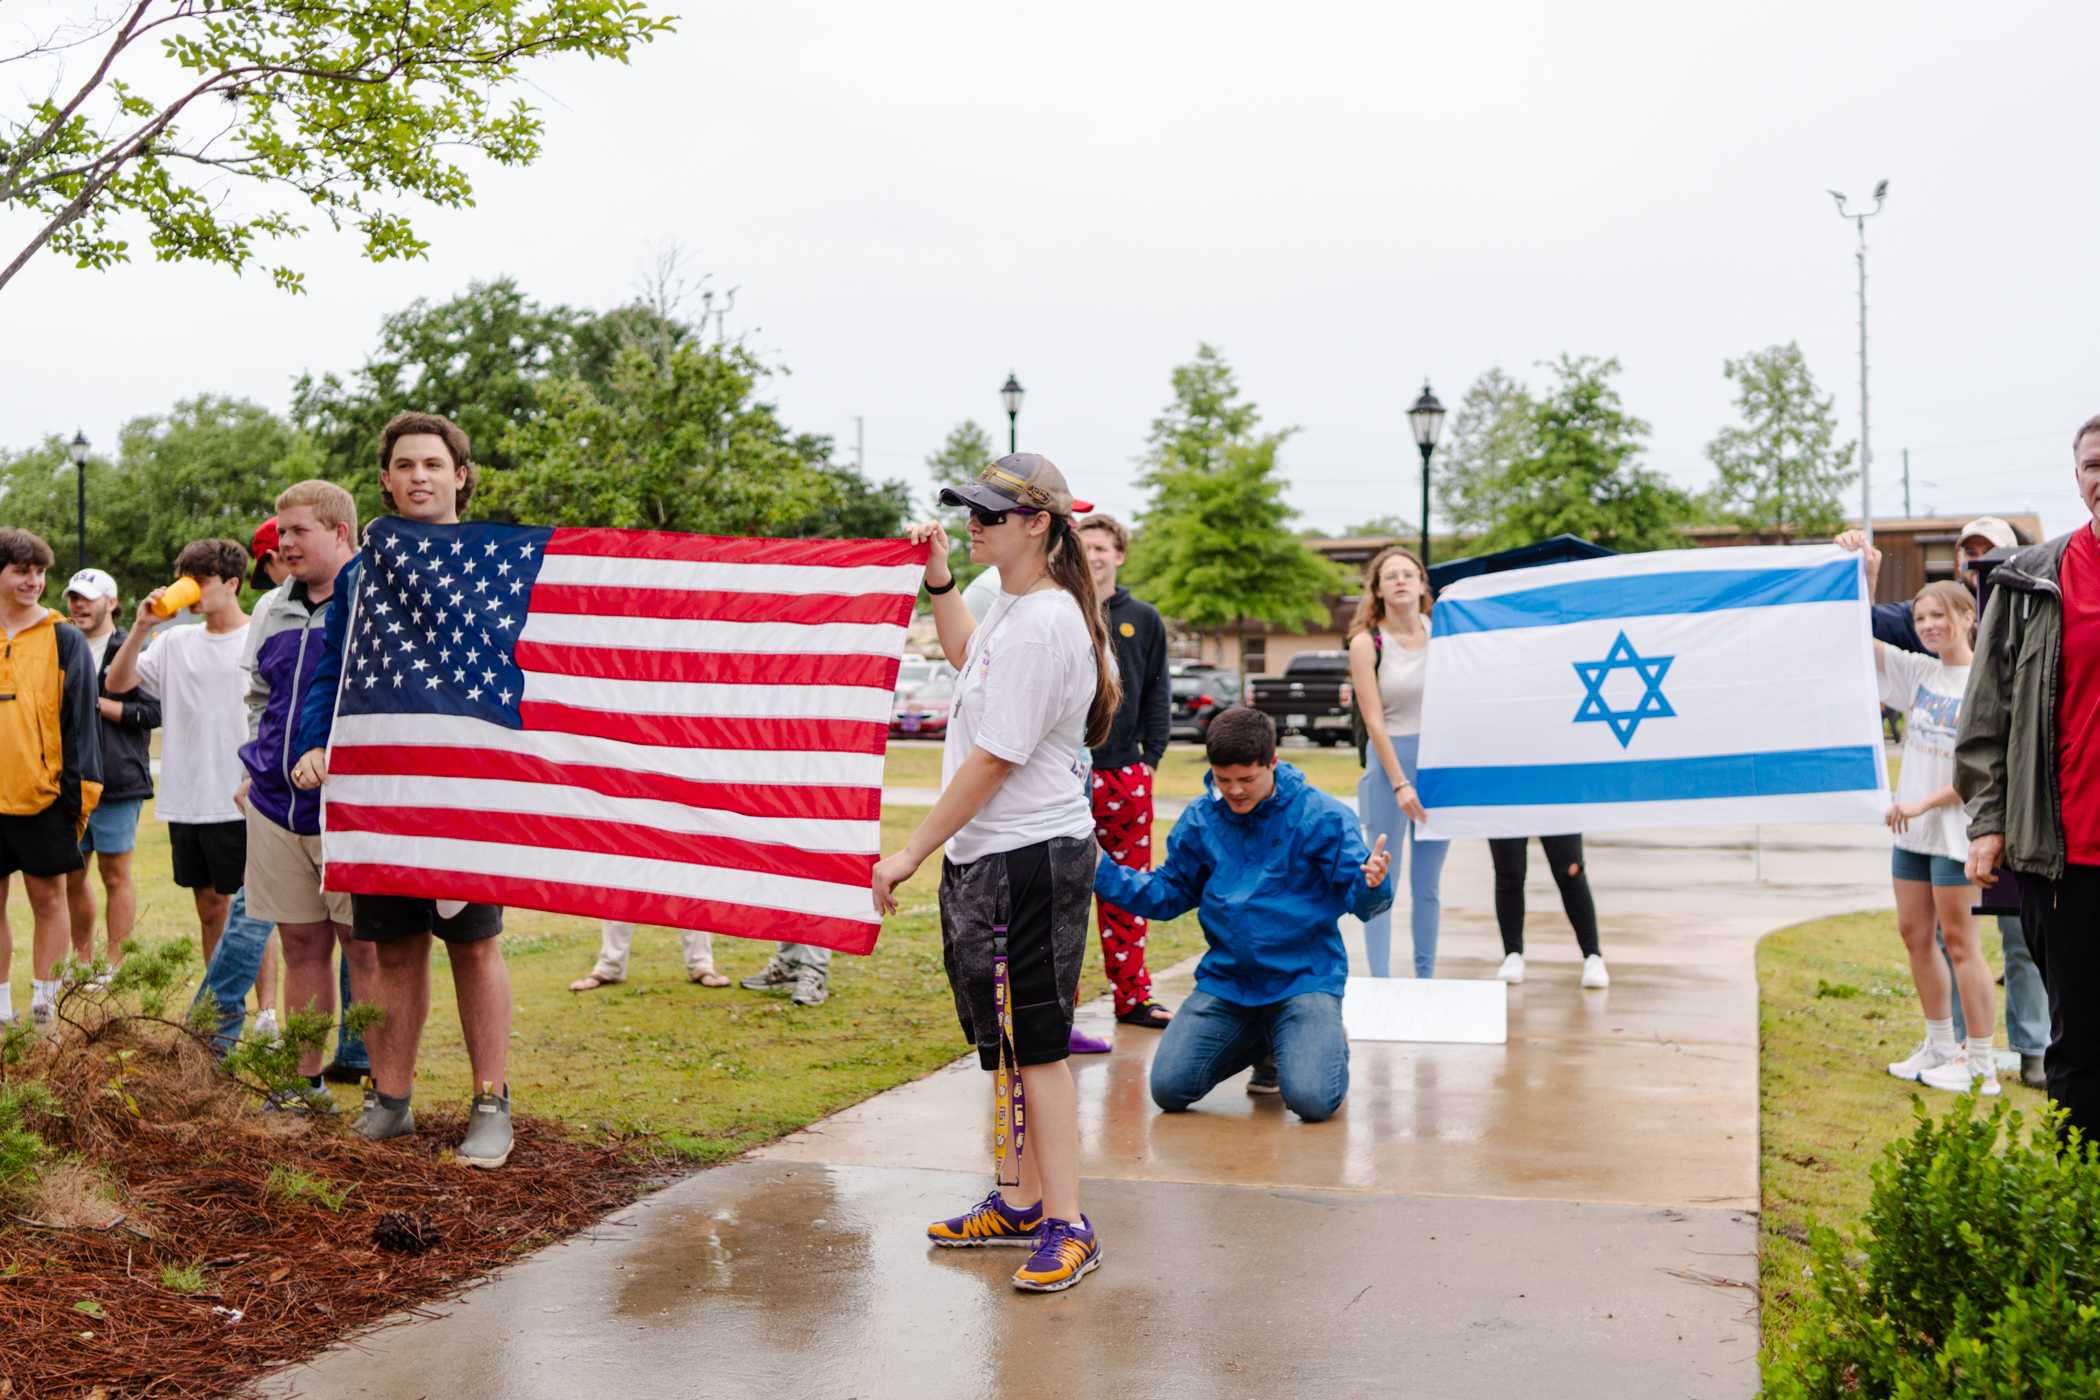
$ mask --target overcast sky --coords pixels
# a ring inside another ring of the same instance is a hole
[[[1176,365],[1206,339],[1222,348],[1270,423],[1299,428],[1282,457],[1304,523],[1332,530],[1370,515],[1416,512],[1420,476],[1403,414],[1426,376],[1449,405],[1490,365],[1538,381],[1537,363],[1564,350],[1620,357],[1626,406],[1654,425],[1649,462],[1690,486],[1710,479],[1703,447],[1731,411],[1723,357],[1795,338],[1854,436],[1859,405],[1853,235],[1823,191],[1893,182],[1887,213],[1869,224],[1875,511],[1900,514],[1902,448],[1910,446],[1917,511],[2040,510],[2052,532],[2081,518],[2070,481],[2070,432],[2100,405],[2100,181],[2093,73],[2100,9],[2019,2],[1963,11],[1905,3],[1703,5],[1093,3],[1005,7],[934,0],[887,6],[741,0],[684,8],[679,31],[623,69],[566,62],[534,71],[549,128],[544,158],[528,170],[479,169],[477,209],[416,215],[430,259],[373,267],[348,239],[316,231],[293,252],[312,291],[285,297],[263,275],[148,263],[98,275],[45,255],[0,295],[0,446],[76,428],[109,445],[121,420],[204,390],[247,396],[282,410],[298,372],[356,367],[386,311],[508,273],[539,299],[602,307],[627,298],[669,243],[738,294],[732,324],[792,374],[770,386],[791,425],[838,436],[846,459],[862,417],[869,473],[924,482],[923,459],[960,418],[1005,433],[996,391],[1011,368],[1028,389],[1020,434],[1106,509],[1137,513],[1132,463]]]

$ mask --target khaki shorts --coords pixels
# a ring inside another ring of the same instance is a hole
[[[267,819],[250,807],[247,814],[248,833],[245,871],[248,914],[266,922],[304,924],[332,921],[347,927],[351,924],[351,896],[346,892],[322,891],[322,837],[297,834]]]

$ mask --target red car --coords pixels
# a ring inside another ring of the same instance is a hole
[[[946,677],[939,677],[896,691],[889,730],[891,737],[942,737],[945,733],[953,701],[953,679]]]

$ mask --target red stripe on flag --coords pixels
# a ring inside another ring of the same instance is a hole
[[[665,747],[752,750],[881,753],[886,749],[887,725],[870,721],[697,716],[634,715],[594,710],[548,701],[525,701],[518,706],[524,728],[531,731],[569,733]]]
[[[844,885],[869,885],[874,856],[824,852],[726,837],[675,832],[633,823],[528,813],[428,806],[393,808],[331,802],[328,806],[328,827],[335,832],[362,831],[388,835],[460,839],[492,844],[588,852],[782,876]]]
[[[530,613],[797,625],[848,624],[906,626],[914,600],[902,594],[786,594],[632,585],[538,584],[530,591]]]
[[[455,899],[675,928],[689,928],[731,936],[772,941],[791,931],[795,940],[850,954],[863,956],[873,950],[880,925],[872,919],[866,922],[754,906],[560,882],[376,864],[329,861],[325,888],[355,893]]]
[[[329,773],[344,776],[400,776],[529,782],[584,788],[610,797],[656,800],[756,817],[831,820],[879,820],[880,789],[871,787],[706,782],[602,765],[567,763],[492,747],[357,744],[337,747],[329,755]]]
[[[528,672],[621,680],[672,683],[778,685],[788,686],[833,685],[894,688],[900,663],[895,655],[801,653],[787,654],[694,652],[520,641],[514,652],[518,666]]]
[[[885,567],[924,562],[929,547],[904,540],[789,540],[711,536],[606,528],[561,528],[554,530],[546,548],[546,553],[688,561],[787,565],[809,567]]]

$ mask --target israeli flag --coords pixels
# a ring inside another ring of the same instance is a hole
[[[1865,575],[1860,556],[1833,546],[1674,550],[1580,561],[1469,578],[1447,588],[1433,608],[1417,789],[1430,818],[1424,837],[1517,836],[1712,823],[1878,822],[1888,803]]]

